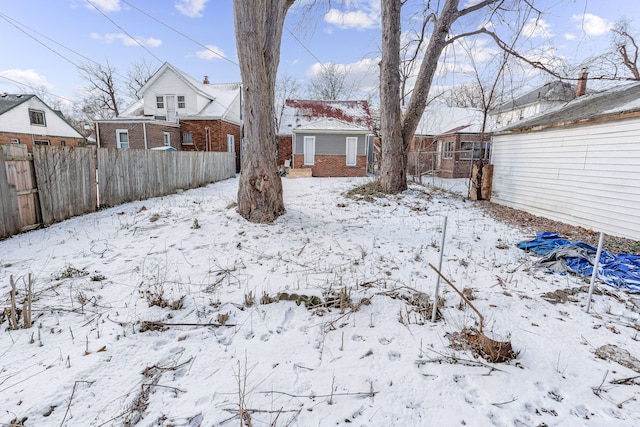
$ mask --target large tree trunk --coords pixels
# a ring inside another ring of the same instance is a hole
[[[382,17],[382,54],[380,74],[381,119],[381,135],[382,139],[381,152],[380,184],[384,192],[398,192],[407,189],[406,171],[407,156],[403,146],[402,126],[400,106],[400,66],[401,0],[383,0],[381,13]]]
[[[238,212],[250,222],[271,223],[285,211],[282,193],[282,183],[277,168],[277,137],[274,120],[275,114],[274,99],[276,75],[280,56],[280,47],[285,16],[294,0],[234,0],[234,13],[237,48],[243,84],[244,120],[244,148],[238,194]]]

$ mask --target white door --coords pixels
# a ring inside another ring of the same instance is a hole
[[[176,121],[176,97],[173,95],[167,95],[166,98],[167,120],[167,121],[174,122]]]
[[[230,152],[235,153],[235,142],[234,135],[228,134],[227,135],[227,152]]]
[[[357,137],[346,137],[346,166],[356,166],[357,144]]]
[[[304,165],[314,165],[315,149],[315,136],[304,136]]]

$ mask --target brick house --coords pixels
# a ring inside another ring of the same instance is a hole
[[[409,173],[416,175],[428,173],[445,178],[465,178],[470,176],[473,161],[480,159],[483,113],[477,110],[453,107],[433,106],[426,109],[421,119],[409,148],[407,165]],[[484,146],[483,159],[490,159],[490,132],[485,132],[484,137]]]
[[[87,140],[74,128],[68,123],[60,111],[54,110],[36,96],[32,94],[0,94],[0,144],[25,144],[31,153],[33,145],[68,146],[83,146]]]
[[[211,84],[206,76],[202,82],[195,79],[168,63],[164,63],[139,91],[140,99],[124,111],[115,119],[96,121],[97,146],[105,148],[116,148],[149,149],[159,147],[172,147],[178,150],[193,151],[230,151],[236,153],[236,171],[240,169],[241,83]]]
[[[280,167],[288,165],[295,169],[310,169],[313,177],[345,177],[366,176],[373,154],[373,141],[372,122],[367,101],[330,101],[308,100],[285,100],[279,125],[278,162]]]

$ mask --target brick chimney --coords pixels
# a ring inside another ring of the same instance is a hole
[[[576,92],[576,97],[578,97],[582,96],[586,94],[587,81],[588,77],[588,72],[586,68],[579,73],[578,80]]]
[[[204,76],[203,83],[204,84],[210,84],[210,82],[208,78],[208,76]]]

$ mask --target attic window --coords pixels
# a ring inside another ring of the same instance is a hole
[[[162,96],[156,96],[156,103],[157,109],[164,109],[164,97]]]
[[[177,100],[178,108],[182,109],[186,108],[185,101],[185,96],[177,96]]]
[[[37,125],[44,126],[46,125],[45,120],[45,115],[44,111],[38,110],[29,109],[29,116],[31,125]]]

